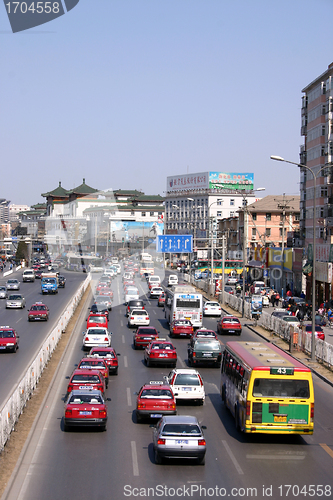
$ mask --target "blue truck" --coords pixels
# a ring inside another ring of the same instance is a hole
[[[58,278],[56,273],[43,273],[41,279],[41,290],[42,294],[54,294],[58,293]]]

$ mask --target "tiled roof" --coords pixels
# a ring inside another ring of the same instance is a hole
[[[51,196],[54,197],[59,197],[68,198],[69,194],[69,191],[65,190],[61,185],[61,183],[59,180],[59,186],[52,191],[43,194],[40,196],[47,197]]]
[[[75,188],[69,191],[68,193],[83,194],[90,194],[98,192],[100,190],[91,187],[86,184],[85,182],[85,178],[83,178],[83,183]]]
[[[285,206],[287,212],[300,212],[300,195],[269,195],[259,200],[254,202],[248,205],[247,209],[251,212],[259,212],[263,211],[268,212],[281,212],[282,208],[280,207]],[[242,211],[242,209],[239,210]]]

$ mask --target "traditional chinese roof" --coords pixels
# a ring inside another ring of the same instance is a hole
[[[151,201],[160,202],[162,203],[165,199],[165,198],[159,195],[144,195],[142,194],[141,196],[135,197],[135,201],[138,202],[147,202]]]
[[[31,205],[31,208],[37,210],[46,210],[47,206],[46,203],[38,203],[34,205]]]
[[[61,186],[61,182],[59,180],[59,186],[50,192],[44,193],[41,196],[48,198],[46,197],[68,198],[69,196],[69,191],[65,189]]]
[[[85,178],[83,178],[83,180],[82,184],[68,191],[69,194],[78,194],[85,195],[95,193],[99,191],[98,189],[93,188],[89,186],[85,183]]]

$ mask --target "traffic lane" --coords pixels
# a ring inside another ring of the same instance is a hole
[[[34,283],[25,283],[26,287],[26,296],[28,300],[26,309],[20,310],[5,309],[5,304],[2,305],[0,311],[0,324],[9,326],[15,329],[20,337],[19,349],[16,353],[0,352],[0,378],[2,382],[0,386],[0,408],[7,399],[15,386],[20,380],[33,360],[50,331],[55,327],[60,318],[61,314],[65,307],[86,277],[86,275],[67,272],[66,275],[66,287],[59,290],[58,294],[42,296],[40,290],[40,283],[37,279]],[[28,306],[40,300],[50,308],[50,317],[49,321],[40,321],[28,322]]]

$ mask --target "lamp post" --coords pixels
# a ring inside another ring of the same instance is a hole
[[[247,276],[247,221],[246,216],[248,216],[247,203],[246,195],[252,194],[253,192],[264,191],[265,189],[264,187],[255,189],[249,193],[241,191],[237,191],[237,193],[242,195],[243,199],[244,226],[243,229],[243,273],[242,296],[242,317],[244,317],[245,311],[245,284]]]
[[[279,161],[295,165],[300,168],[304,168],[310,172],[313,176],[314,188],[313,213],[313,248],[312,285],[312,330],[311,353],[311,360],[315,362],[315,312],[316,310],[315,305],[316,295],[315,291],[316,279],[315,263],[316,247],[316,184],[317,178],[320,172],[328,167],[325,166],[321,167],[315,175],[314,171],[311,168],[303,164],[286,160],[279,156],[272,155],[270,158],[273,160]]]

